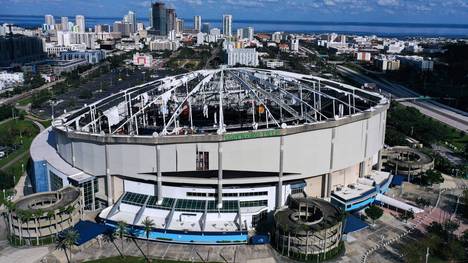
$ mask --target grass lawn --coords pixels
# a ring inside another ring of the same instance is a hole
[[[1,125],[0,126],[0,133],[8,134],[12,130],[10,129],[14,127],[20,130],[24,130],[28,129],[32,131],[32,135],[28,136],[26,134],[21,136],[17,135],[12,139],[16,143],[22,143],[18,149],[11,153],[6,157],[0,160],[0,167],[2,167],[9,162],[23,153],[29,151],[30,146],[34,137],[38,134],[39,130],[31,121],[27,120],[21,120],[15,119],[17,120],[11,120]],[[1,141],[0,144],[1,146]]]
[[[24,98],[20,100],[16,103],[18,103],[18,105],[23,106],[25,106],[31,103],[32,101],[32,96],[30,96],[25,98]]]
[[[85,261],[85,262],[90,263],[126,263],[130,262],[134,263],[144,263],[147,261],[142,257],[134,257],[128,256],[121,258],[123,257],[112,257],[89,261]],[[179,261],[163,260],[159,259],[157,260],[152,260],[152,262],[157,263],[187,263],[191,261]]]

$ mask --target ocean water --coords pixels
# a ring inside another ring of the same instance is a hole
[[[308,21],[277,21],[255,20],[236,20],[234,17],[233,24],[234,31],[237,28],[250,26],[254,27],[256,32],[271,32],[280,31],[298,33],[324,33],[331,32],[347,34],[388,36],[399,37],[413,37],[417,36],[430,37],[453,37],[468,38],[468,24],[432,24],[410,23],[382,23],[360,22],[336,22],[330,21],[326,22]],[[30,28],[40,27],[44,22],[44,16],[12,15],[0,15],[0,24],[5,23],[11,23],[20,26]],[[121,20],[121,17],[86,17],[86,27],[92,27],[96,24],[107,24],[112,25],[114,21]],[[204,19],[203,22],[208,22],[213,27],[221,28],[221,20],[213,19]],[[184,19],[186,28],[193,28],[193,19]],[[148,18],[141,18],[137,21],[149,24]],[[74,17],[70,17],[68,21],[74,21]],[[56,17],[56,21],[59,22],[59,17]]]

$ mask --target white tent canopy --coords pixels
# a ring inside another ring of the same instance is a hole
[[[421,209],[403,202],[387,196],[382,194],[378,194],[376,197],[376,201],[398,208],[403,210],[408,211],[412,210],[415,214],[423,212],[424,210]]]

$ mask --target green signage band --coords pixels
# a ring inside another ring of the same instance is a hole
[[[249,139],[258,138],[268,137],[279,136],[280,134],[280,130],[266,130],[266,131],[246,132],[242,133],[226,134],[224,136],[224,140],[228,141],[237,140]]]

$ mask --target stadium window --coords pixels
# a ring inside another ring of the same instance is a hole
[[[196,159],[196,170],[201,171],[205,171],[209,170],[209,152],[197,152]]]

